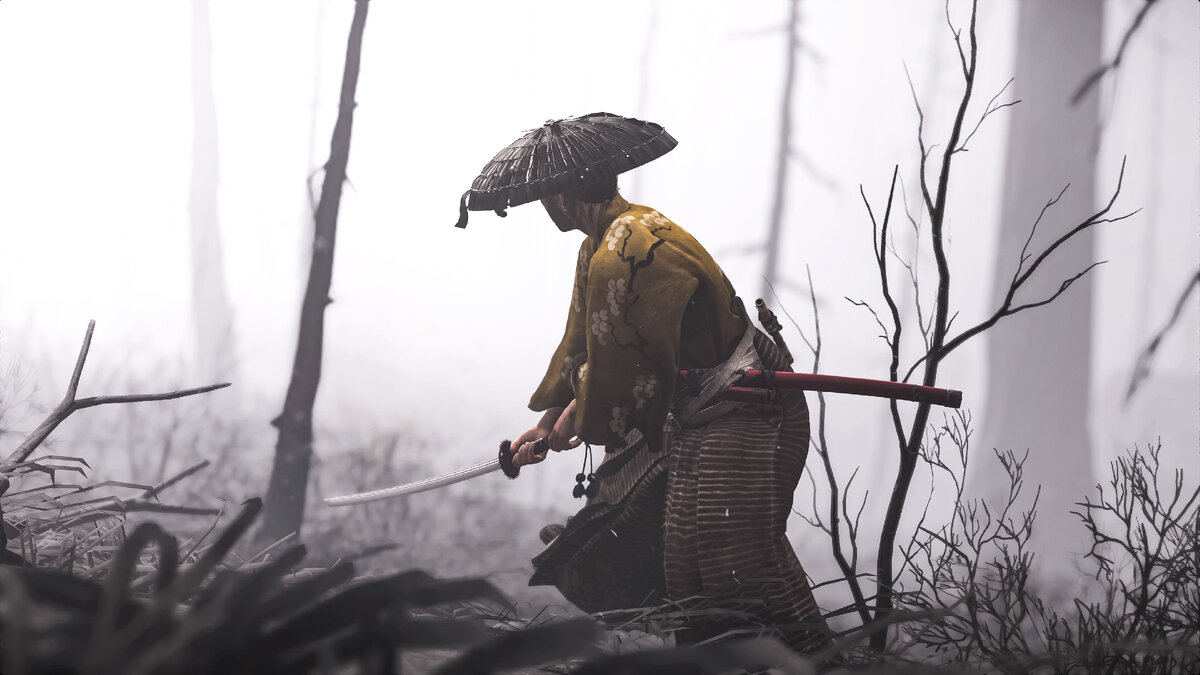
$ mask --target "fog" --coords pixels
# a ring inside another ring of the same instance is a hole
[[[349,167],[341,213],[316,425],[366,435],[397,430],[428,443],[422,455],[430,474],[491,458],[497,444],[537,421],[525,406],[562,334],[580,234],[560,234],[537,204],[513,208],[506,219],[474,211],[466,231],[454,228],[459,196],[495,152],[547,119],[605,111],[657,121],[680,142],[673,152],[621,178],[627,198],[656,208],[702,240],[749,303],[759,290],[776,147],[784,57],[785,2],[647,1],[392,2],[374,0],[366,29]],[[190,2],[10,0],[0,8],[0,363],[31,369],[42,405],[58,400],[89,318],[98,322],[83,394],[205,384],[194,365],[188,213],[192,127]],[[824,335],[823,372],[884,379],[889,357],[873,318],[846,297],[881,304],[861,186],[879,212],[895,164],[916,209],[917,117],[908,76],[924,111],[927,142],[943,144],[963,85],[943,2],[814,2],[802,2],[801,49],[793,105],[795,158],[789,179],[777,301],[807,331],[812,325],[805,271],[811,269]],[[1199,5],[1185,0],[1163,0],[1133,40],[1118,72],[1100,82],[1103,131],[1095,176],[1098,199],[1106,202],[1126,157],[1125,184],[1115,210],[1138,215],[1099,227],[1093,323],[1092,435],[1097,462],[1161,435],[1172,462],[1195,472],[1200,445],[1200,314],[1193,300],[1160,349],[1142,396],[1127,410],[1118,406],[1137,354],[1165,321],[1200,256]],[[234,311],[234,387],[212,395],[266,423],[279,412],[287,386],[311,241],[310,180],[328,156],[352,3],[348,0],[211,0],[213,77],[217,121],[218,209],[226,288]],[[1003,111],[988,118],[956,165],[948,217],[954,305],[962,326],[986,317],[1008,122]],[[842,470],[865,466],[860,484],[886,495],[895,449],[884,401],[830,396],[830,442]],[[980,65],[971,120],[1012,75],[1016,2],[980,3]],[[476,487],[528,505],[574,508],[569,495],[579,456],[555,456],[512,484],[493,474]],[[940,383],[961,390],[977,421],[987,414],[983,340],[957,351],[942,369]],[[1113,54],[1139,3],[1106,2],[1104,55]],[[794,326],[784,329],[802,368],[810,363]],[[83,427],[69,423],[56,438],[66,448]],[[326,457],[344,450],[325,436],[315,452]],[[901,228],[895,239],[901,252],[911,250],[911,231]],[[1051,199],[1064,186],[1048,184],[1031,202]],[[951,16],[961,26],[969,6],[954,1]]]

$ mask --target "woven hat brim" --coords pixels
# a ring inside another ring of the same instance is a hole
[[[658,124],[606,113],[594,113],[576,118],[552,121],[528,133],[501,151],[485,165],[466,196],[469,210],[500,210],[601,182],[654,160],[674,148],[678,142]]]

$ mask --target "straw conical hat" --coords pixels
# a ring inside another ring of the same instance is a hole
[[[458,227],[466,227],[467,210],[493,210],[504,216],[504,209],[601,182],[660,157],[678,144],[659,124],[601,112],[573,118],[547,121],[543,126],[528,133],[501,151],[486,165],[461,200]]]

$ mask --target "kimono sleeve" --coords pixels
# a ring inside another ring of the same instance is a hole
[[[588,267],[595,249],[594,241],[589,238],[582,243],[579,251],[570,307],[563,338],[551,359],[544,377],[531,398],[528,408],[540,412],[551,408],[567,406],[574,397],[573,387],[578,369],[585,363],[587,355],[585,334],[586,295],[588,275]]]
[[[678,370],[681,322],[685,310],[699,283],[689,264],[665,242],[643,228],[624,230],[617,226],[601,244],[591,263],[587,287],[587,309],[586,324],[587,366],[577,373],[576,394],[576,429],[579,437],[590,443],[621,446],[629,429],[640,429],[652,451],[661,449],[662,430],[673,396]]]

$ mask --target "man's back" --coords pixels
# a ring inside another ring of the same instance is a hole
[[[649,207],[625,203],[618,195],[613,209],[605,212],[612,220],[598,238],[587,237],[582,245],[565,335],[530,406],[537,411],[564,405],[573,397],[577,404],[577,431],[588,442],[619,445],[628,431],[637,427],[654,448],[672,400],[677,372],[683,368],[708,368],[725,360],[739,343],[748,325],[730,282],[702,245],[685,230]]]

